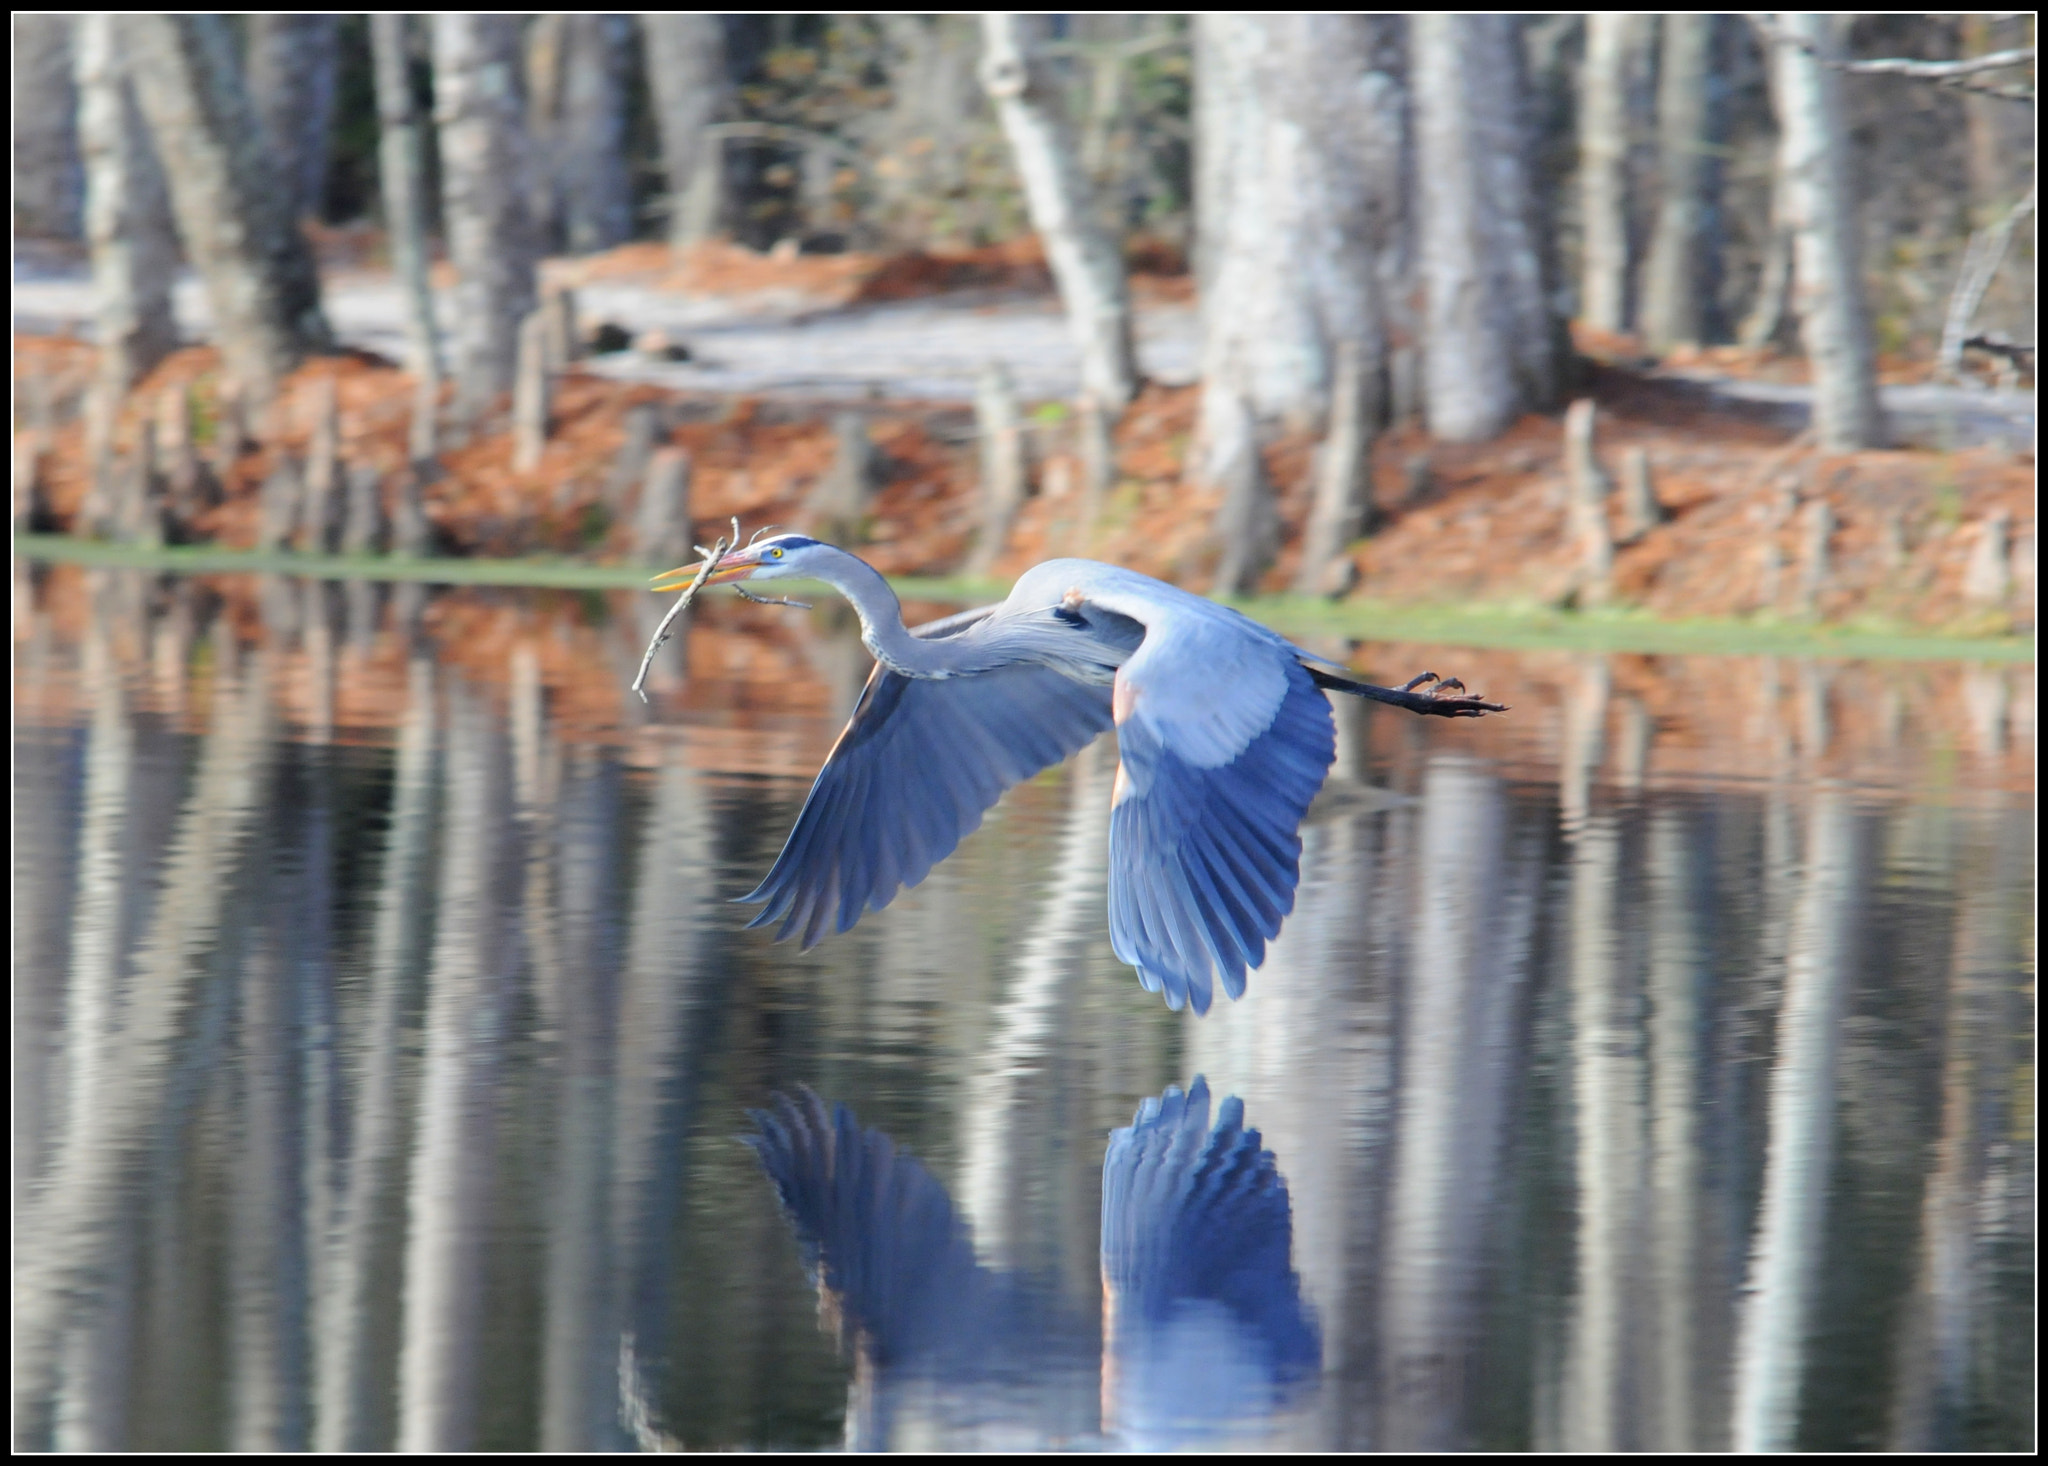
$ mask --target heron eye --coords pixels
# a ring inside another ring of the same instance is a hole
[[[778,559],[783,558],[784,552],[778,548],[770,551],[772,557]]]

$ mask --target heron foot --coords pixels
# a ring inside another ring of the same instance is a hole
[[[1454,677],[1444,678],[1432,672],[1424,672],[1411,679],[1400,690],[1413,696],[1414,700],[1407,704],[1413,711],[1441,716],[1458,717],[1476,717],[1492,712],[1508,711],[1506,706],[1489,702],[1469,693],[1463,681]]]

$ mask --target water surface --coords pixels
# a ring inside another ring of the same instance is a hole
[[[1110,742],[1016,790],[923,886],[808,954],[770,943],[731,903],[767,870],[866,668],[846,618],[713,605],[668,655],[651,709],[622,698],[649,621],[645,600],[16,569],[16,1410],[20,1445],[108,1449],[1223,1446],[1370,1449],[2030,1448],[2033,1436],[2033,670],[1319,645],[1388,681],[1431,666],[1516,705],[1509,717],[1453,727],[1346,703],[1332,785],[1307,826],[1297,908],[1243,1002],[1171,1014],[1110,954],[1103,906]]]

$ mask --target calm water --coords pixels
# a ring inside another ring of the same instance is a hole
[[[1111,745],[1019,788],[924,886],[807,955],[769,943],[729,901],[765,872],[865,668],[844,620],[716,606],[691,630],[651,711],[620,700],[644,630],[644,603],[16,571],[16,1415],[20,1446],[119,1449],[1150,1446],[1629,1449],[2030,1447],[2033,1441],[2033,671],[1334,648],[1385,679],[1435,665],[1517,705],[1510,717],[1451,728],[1346,704],[1337,775],[1307,829],[1297,908],[1245,1000],[1200,1018],[1167,1012],[1109,952],[1103,903]]]

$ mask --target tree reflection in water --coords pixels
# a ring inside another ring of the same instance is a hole
[[[802,1447],[840,1440],[1236,1444],[1305,1449],[2027,1447],[2032,1405],[2032,668],[1491,653],[1482,673],[1518,711],[1486,738],[1341,713],[1339,766],[1306,826],[1298,903],[1248,996],[1197,1021],[1148,1008],[1102,939],[1109,746],[1014,790],[952,860],[874,920],[806,955],[766,946],[727,904],[773,856],[863,660],[850,626],[710,608],[652,711],[622,693],[641,650],[632,608],[503,593],[427,594],[61,571],[16,576],[16,1443],[33,1449]],[[731,1140],[746,1111],[806,1083],[859,1109],[848,1144],[895,1174],[951,1320],[842,1361],[754,1157]],[[1206,1266],[1257,1258],[1255,1294],[1185,1292],[1102,1229],[1168,1217],[1135,1178],[1197,1175],[1203,1153],[1277,1172],[1163,1251]],[[1171,1094],[1103,1150],[1140,1101],[1201,1072],[1222,1104]],[[1366,649],[1363,671],[1419,655]]]

